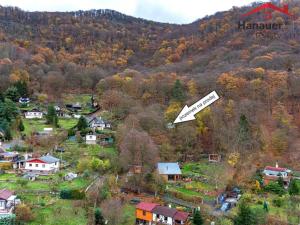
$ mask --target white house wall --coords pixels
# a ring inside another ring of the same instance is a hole
[[[38,112],[26,112],[25,114],[25,118],[28,119],[33,119],[38,118],[39,119],[43,118],[43,114]]]
[[[49,164],[43,163],[34,163],[26,162],[25,165],[25,170],[40,171],[47,171],[58,170],[59,168],[59,162]],[[31,164],[32,164],[32,166],[28,166]]]
[[[154,213],[153,216],[153,221],[158,222],[159,222],[161,219],[163,224],[172,225],[173,223],[173,219],[171,217],[167,217],[167,221],[165,221],[165,216],[159,215],[159,218],[158,215]]]

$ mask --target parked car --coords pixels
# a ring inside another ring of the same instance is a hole
[[[130,200],[130,203],[133,204],[138,204],[142,201],[138,198],[134,198]]]

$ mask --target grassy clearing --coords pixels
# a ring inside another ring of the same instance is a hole
[[[52,126],[45,124],[45,120],[40,120],[34,119],[30,120],[28,119],[24,119],[23,122],[25,128],[24,132],[26,135],[30,135],[33,132],[40,132],[44,130],[44,128],[47,128],[52,127]]]
[[[115,147],[103,147],[99,145],[87,145],[78,143],[73,141],[69,140],[65,141],[64,145],[66,152],[62,154],[63,159],[71,162],[75,162],[79,160],[80,158],[84,157],[88,157],[99,156],[101,152],[102,153],[106,155],[116,156],[117,153]]]
[[[75,103],[86,104],[91,102],[91,97],[93,97],[89,94],[67,94],[63,95],[63,101],[66,103]]]
[[[73,128],[78,123],[78,119],[71,118],[67,119],[63,118],[59,118],[59,126],[60,128],[68,130],[69,129]]]
[[[205,200],[210,201],[215,199],[217,195],[216,188],[216,184],[219,190],[225,188],[226,183],[226,179],[223,178],[229,175],[226,174],[227,169],[225,163],[210,163],[204,160],[196,163],[188,163],[183,165],[182,172],[183,176],[187,178],[191,178],[193,180],[189,182],[183,182],[171,185],[170,191],[176,192],[181,194],[183,198],[188,197],[186,198],[195,197],[200,197]]]
[[[35,218],[34,222],[29,223],[29,225],[41,225],[39,224],[48,225],[86,225],[87,223],[87,218],[86,213],[83,207],[77,204],[81,201],[64,200],[60,199],[54,199],[52,198],[51,202],[48,202],[46,206],[35,207],[33,211],[35,216]]]
[[[84,178],[81,177],[77,178],[72,181],[66,181],[62,182],[59,184],[59,188],[60,190],[65,189],[84,189],[90,184],[90,180],[88,178]]]
[[[300,215],[300,209],[300,205],[293,201],[288,194],[284,195],[281,197],[277,195],[268,193],[269,194],[264,194],[264,196],[262,197],[256,194],[243,193],[244,198],[247,194],[247,201],[250,205],[250,207],[254,210],[263,210],[263,204],[265,200],[268,204],[268,215],[274,218],[277,220],[282,222],[282,224],[299,224],[300,220],[300,216],[299,217],[296,215]],[[230,211],[231,216],[232,215],[236,215],[236,214],[238,210],[238,206]],[[278,200],[278,198],[282,200],[280,205],[276,205],[273,200]]]
[[[27,135],[29,135],[33,132],[40,132],[44,130],[44,128],[53,128],[53,126],[46,124],[44,119],[39,120],[35,119],[30,120],[28,119],[24,119],[23,122],[25,129],[24,133]],[[67,119],[63,118],[59,118],[59,124],[60,128],[68,130],[69,129],[73,127],[77,124],[78,120],[73,118]]]
[[[205,195],[204,193],[198,192],[192,189],[188,189],[183,186],[176,186],[174,185],[169,188],[170,191],[174,191],[179,193],[183,195],[183,197],[199,197],[203,199],[203,200],[210,201],[214,199],[214,197],[213,196]],[[184,198],[183,200],[185,200]]]

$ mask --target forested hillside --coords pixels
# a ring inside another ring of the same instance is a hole
[[[93,93],[103,109],[111,112],[111,118],[118,123],[123,123],[118,129],[118,142],[120,154],[128,155],[125,141],[147,140],[151,150],[156,149],[155,154],[159,159],[178,160],[196,159],[202,152],[218,152],[234,162],[234,166],[246,168],[245,172],[249,172],[269,161],[296,164],[300,149],[299,131],[300,123],[300,65],[299,61],[300,43],[299,32],[300,18],[293,20],[275,11],[270,22],[282,23],[284,29],[277,31],[275,39],[271,31],[269,38],[258,38],[254,30],[241,31],[237,29],[241,15],[257,4],[252,6],[237,8],[216,14],[186,25],[164,24],[131,17],[111,10],[96,10],[61,13],[39,12],[25,12],[18,8],[0,7],[0,91],[14,100],[21,96],[29,95],[42,102],[59,102],[63,93]],[[197,121],[177,126],[175,130],[170,131],[166,128],[166,124],[173,121],[185,104],[191,104],[214,89],[222,97],[215,105],[197,116]],[[300,5],[298,1],[287,1],[291,12],[296,16],[300,16]],[[153,162],[140,156],[141,148],[136,147],[137,152],[131,152],[136,158],[126,159],[126,166],[131,159],[138,163],[141,159],[148,163]],[[250,22],[265,22],[263,12],[246,19]],[[242,177],[243,173],[237,173]]]

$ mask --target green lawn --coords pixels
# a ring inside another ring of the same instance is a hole
[[[85,189],[91,182],[88,178],[84,178],[81,177],[77,178],[72,181],[66,181],[59,183],[59,187],[60,191],[62,189],[68,188],[69,189]]]
[[[173,191],[183,194],[183,196],[190,197],[199,197],[203,199],[204,200],[213,200],[214,198],[214,197],[207,195],[204,194],[200,192],[198,192],[194,190],[185,188],[186,187],[178,186],[172,186],[168,189],[171,191]],[[183,200],[185,200],[184,198]]]
[[[87,225],[87,217],[84,208],[80,203],[80,201],[65,200],[59,199],[52,199],[52,203],[43,207],[35,207],[33,211],[35,216],[34,222],[28,223],[30,225],[41,225],[39,224],[48,225]]]
[[[29,135],[33,132],[39,132],[44,130],[44,128],[53,128],[53,126],[45,124],[45,120],[43,119],[39,120],[35,119],[30,120],[28,119],[24,119],[23,122],[25,129],[24,133],[27,135]],[[77,124],[78,120],[73,118],[67,119],[63,118],[59,118],[59,124],[60,128],[68,130],[69,129],[73,127]]]
[[[170,186],[170,191],[174,191],[183,195],[182,198],[187,197],[187,198],[194,197],[200,197],[205,200],[214,200],[217,194],[216,189],[216,184],[218,187],[218,189],[224,189],[226,184],[226,179],[223,177],[227,177],[226,170],[226,165],[223,163],[210,163],[206,160],[202,160],[202,161],[194,163],[188,163],[183,165],[182,172],[183,176],[187,178],[191,178],[193,180],[190,182],[183,182],[171,185]]]
[[[59,118],[59,124],[60,128],[66,129],[67,130],[71,128],[72,128],[77,125],[78,121],[78,119],[70,118],[69,119],[63,118]]]
[[[43,120],[31,119],[33,120],[25,119],[24,118],[23,123],[25,128],[24,132],[26,135],[30,135],[33,132],[38,132],[43,131],[44,128],[48,128],[53,126],[47,125],[45,124],[45,120],[41,119]]]

